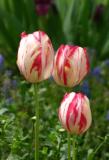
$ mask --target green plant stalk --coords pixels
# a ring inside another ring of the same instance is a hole
[[[95,155],[102,146],[104,145],[105,141],[105,140],[101,143],[100,144],[96,149],[96,150],[92,152],[92,154],[86,159],[89,160],[93,160]]]
[[[72,160],[76,160],[76,137],[74,135],[73,142],[73,151]]]
[[[71,160],[71,137],[69,132],[68,135],[68,160]]]
[[[35,124],[35,160],[39,160],[39,103],[38,90],[38,84],[34,84],[34,93],[35,107],[35,115],[36,119]]]
[[[100,144],[96,149],[94,152],[95,155],[102,146],[105,142],[105,140],[101,143]]]

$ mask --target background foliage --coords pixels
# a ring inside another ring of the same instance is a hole
[[[86,94],[90,98],[93,121],[92,126],[86,134],[78,137],[77,143],[79,147],[78,152],[78,159],[97,160],[109,160],[109,107],[109,79],[108,81],[109,73],[109,61],[108,57],[109,47],[109,0],[100,1],[102,0],[63,0],[45,1],[49,6],[47,13],[42,15],[37,10],[38,4],[38,0],[35,1],[31,0],[0,0],[0,78],[0,151],[0,160],[33,160],[34,154],[34,111],[33,90],[33,86],[24,81],[16,67],[16,63],[17,49],[19,44],[21,31],[25,31],[30,33],[36,30],[44,30],[50,37],[56,51],[61,43],[79,45],[83,47],[87,47],[89,55],[91,66],[90,74],[88,75],[86,80],[82,82],[78,87],[69,89],[57,86],[51,78],[47,81],[41,82],[39,92],[40,96],[40,117],[41,115],[40,124],[41,133],[40,138],[40,158],[43,160],[67,160],[67,136],[65,131],[61,127],[60,123],[58,122],[57,111],[61,100],[64,93],[68,91],[76,91],[80,90]],[[44,5],[43,1],[39,1]]]

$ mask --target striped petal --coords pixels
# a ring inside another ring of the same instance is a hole
[[[54,62],[53,77],[57,84],[70,87],[77,85],[80,83],[88,72],[89,70],[89,62],[87,54],[86,49],[78,46],[62,45],[61,45],[59,49],[57,51]]]
[[[38,31],[27,35],[23,33],[22,36],[22,40],[21,38],[20,45],[18,51],[17,64],[20,71],[24,76],[26,80],[32,83],[36,83],[44,80],[50,77],[53,69],[54,51],[52,44],[49,38],[46,33],[45,33],[41,31]]]
[[[73,93],[66,94],[63,99],[59,108],[59,112],[58,113],[59,119],[62,125],[68,132],[76,134],[81,134],[83,133],[90,127],[92,119],[91,117],[91,113],[89,101],[88,99],[84,94],[80,93],[76,93],[72,92]]]

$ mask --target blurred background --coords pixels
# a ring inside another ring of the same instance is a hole
[[[109,33],[108,29],[109,25],[109,4],[108,0],[84,0],[84,2],[80,0],[61,0],[63,1],[55,0],[21,0],[17,1],[13,0],[0,0],[0,21],[1,19],[0,28],[0,51],[7,60],[10,59],[10,63],[14,63],[14,60],[16,56],[21,32],[26,31],[28,34],[36,30],[44,30],[50,36],[56,51],[60,44],[65,43],[78,45],[82,46],[87,47],[97,56],[96,61],[103,60],[108,57],[109,37]],[[9,58],[13,55],[13,59]],[[90,53],[92,57],[93,53]]]
[[[109,77],[109,4],[109,0],[36,0],[0,0],[0,160],[33,160],[34,154],[34,140],[33,131],[34,127],[33,122],[34,111],[33,94],[33,89],[30,84],[24,81],[17,68],[16,64],[16,60],[20,37],[21,32],[31,33],[37,30],[44,30],[49,36],[53,44],[55,52],[61,44],[70,44],[82,46],[87,48],[91,66],[90,72],[86,79],[81,84],[75,88],[67,89],[56,85],[51,78],[47,81],[41,83],[39,93],[41,96],[40,102],[42,106],[40,113],[43,118],[39,121],[45,126],[40,126],[40,129],[43,133],[40,138],[43,142],[41,145],[41,149],[40,153],[42,160],[66,160],[67,158],[66,132],[62,130],[57,116],[57,109],[64,93],[67,91],[80,91],[86,94],[90,99],[93,119],[93,123],[90,131],[86,134],[78,138],[78,143],[84,150],[78,149],[78,155],[84,160],[90,158],[92,154],[100,144],[102,144],[97,151],[94,160],[109,160]],[[52,99],[50,95],[55,95]],[[48,134],[48,140],[46,137]]]

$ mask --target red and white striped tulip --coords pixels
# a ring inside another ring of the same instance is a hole
[[[77,46],[65,45],[61,45],[59,49],[57,51],[54,62],[53,77],[57,84],[70,87],[74,86],[80,83],[81,81],[88,72],[89,70],[89,62],[87,54],[86,48],[84,48]]]
[[[26,80],[32,83],[36,83],[44,80],[50,77],[53,69],[54,54],[54,50],[51,42],[49,36],[48,38],[47,34],[41,31],[38,31],[31,34],[27,34],[23,32],[21,36],[22,36],[22,40],[21,38],[20,45],[18,51],[17,64],[20,71],[24,76]]]
[[[65,95],[63,99],[59,108],[58,114],[59,118],[60,121],[63,127],[70,133],[77,134],[81,134],[83,133],[90,127],[92,119],[91,114],[90,106],[88,98],[83,94],[81,93],[77,93],[71,92],[73,93],[65,94]]]

